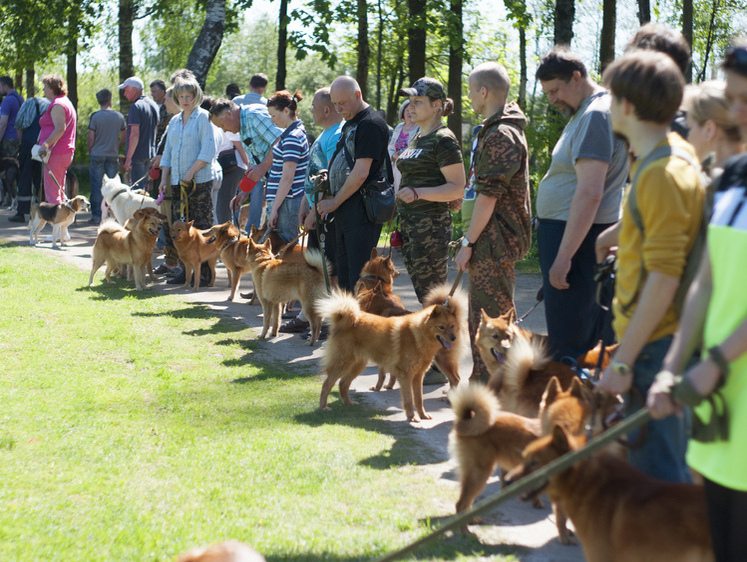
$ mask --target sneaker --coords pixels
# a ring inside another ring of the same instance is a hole
[[[166,283],[170,285],[182,285],[185,283],[186,277],[185,273],[182,269],[181,271],[180,269],[179,274],[172,276],[171,277]]]
[[[432,367],[426,372],[423,381],[423,386],[432,385],[440,385],[444,384],[448,382],[447,378],[440,372]]]
[[[166,276],[170,278],[173,278],[181,275],[183,278],[184,274],[184,270],[182,268],[176,267],[172,269],[170,269],[167,273],[166,271]]]
[[[92,225],[96,226],[100,225],[101,221],[100,219],[99,219],[92,218],[87,221],[86,222],[87,225]]]
[[[325,341],[328,336],[328,326],[325,324],[323,324],[317,341]],[[307,330],[301,334],[300,333],[300,337],[305,340],[309,340],[311,336],[311,330]]]
[[[158,275],[162,275],[167,274],[172,271],[173,271],[174,268],[170,268],[164,264],[160,264],[159,267],[154,270],[154,274]]]
[[[287,322],[280,326],[279,332],[286,333],[299,333],[304,332],[309,330],[310,325],[311,324],[307,321],[300,320],[297,316],[288,322]]]
[[[23,223],[25,224],[27,222],[24,217],[24,214],[17,214],[8,218],[9,223],[10,222],[19,223]]]
[[[254,298],[254,291],[249,291],[251,292],[242,292],[240,293],[240,297],[244,299],[251,300]]]

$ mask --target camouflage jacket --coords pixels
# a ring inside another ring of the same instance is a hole
[[[505,105],[502,111],[486,119],[477,139],[477,146],[474,157],[474,167],[475,189],[478,194],[484,194],[497,199],[493,216],[478,240],[484,243],[483,238],[487,240],[496,259],[503,257],[518,262],[527,252],[531,243],[530,208],[530,192],[527,143],[524,133],[526,118],[516,102],[512,102]]]

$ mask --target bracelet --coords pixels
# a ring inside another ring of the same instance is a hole
[[[709,355],[709,358],[712,359],[719,369],[723,378],[727,378],[729,371],[729,363],[726,359],[720,347],[718,346],[713,346],[707,350]]]
[[[408,188],[413,192],[414,196],[414,200],[412,201],[417,201],[419,198],[419,196],[415,189],[416,188],[410,187]]]

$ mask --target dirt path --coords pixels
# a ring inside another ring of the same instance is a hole
[[[514,500],[482,516],[485,524],[471,527],[489,552],[514,555],[521,560],[536,562],[546,561],[573,562],[585,559],[578,546],[564,546],[559,543],[549,502],[545,501],[546,507],[540,510]],[[432,450],[436,461],[423,464],[423,470],[439,484],[434,488],[444,492],[442,516],[452,514],[459,489],[455,466],[448,458],[447,440],[453,418],[448,404],[444,398],[445,386],[425,386],[425,408],[433,419],[410,425],[412,435]],[[219,263],[216,287],[195,292],[167,284],[162,281],[147,290],[177,294],[188,301],[211,306],[217,313],[237,319],[259,330],[262,324],[260,306],[248,306],[240,297],[233,303],[226,301],[228,295],[226,269]],[[282,334],[277,338],[268,341],[256,352],[261,361],[316,368],[321,354],[320,346],[310,348],[296,335]],[[84,224],[90,215],[82,214],[79,218],[80,226],[69,229],[73,240],[60,250],[51,250],[51,243],[40,243],[37,249],[89,272],[91,265],[91,248],[96,236],[96,227]],[[388,412],[387,420],[400,425],[408,423],[401,408],[398,389],[375,392],[369,390],[376,380],[376,368],[370,367],[351,385],[362,405]],[[516,305],[520,316],[533,306],[541,281],[538,275],[516,274]],[[10,212],[3,210],[0,214],[0,240],[24,245],[29,243],[27,226],[9,222]],[[395,291],[403,300],[407,308],[414,310],[419,306],[399,253],[396,249],[393,256],[401,275],[395,280]],[[534,331],[544,332],[544,310],[541,304],[525,319],[524,326]],[[493,477],[479,500],[498,491],[500,485],[497,477]],[[469,356],[460,367],[462,378],[467,378],[472,369]],[[250,290],[251,284],[249,276],[243,276],[239,290]],[[94,284],[103,283],[103,267],[94,280]],[[333,407],[339,406],[337,395],[333,394],[329,400]],[[456,279],[456,269],[449,269],[449,280]],[[52,233],[48,225],[43,232],[44,237]],[[462,287],[467,288],[467,276],[463,276]]]

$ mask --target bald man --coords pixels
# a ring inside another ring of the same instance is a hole
[[[530,211],[530,196],[527,143],[524,133],[526,118],[516,102],[506,103],[510,84],[506,69],[498,63],[488,62],[478,66],[470,73],[468,94],[474,113],[486,117],[477,138],[477,145],[473,159],[474,184],[477,195],[469,228],[462,241],[462,246],[455,260],[459,269],[469,271],[469,331],[472,345],[473,365],[471,380],[488,381],[488,374],[475,343],[475,337],[481,318],[481,309],[493,318],[514,310],[515,262],[523,258],[531,244]]]
[[[358,84],[352,77],[340,76],[332,84],[330,90],[331,100],[337,112],[345,121],[335,153],[330,161],[329,174],[332,196],[317,203],[317,209],[321,216],[332,214],[335,220],[336,250],[336,261],[339,287],[352,291],[360,275],[361,269],[370,256],[371,251],[377,244],[382,226],[368,220],[360,190],[363,186],[389,176],[391,167],[387,148],[389,137],[389,131],[385,120],[364,101]]]

